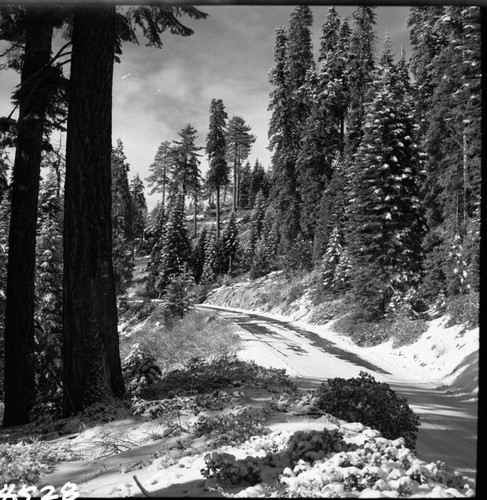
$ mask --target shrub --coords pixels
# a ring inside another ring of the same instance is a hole
[[[195,299],[193,290],[194,282],[192,276],[184,274],[186,275],[180,275],[172,276],[168,285],[167,285],[161,306],[166,324],[173,324],[177,318],[182,319],[184,316],[195,303]]]
[[[422,319],[411,319],[407,317],[401,316],[390,323],[390,333],[393,340],[393,348],[397,348],[411,344],[420,338],[427,328],[426,322]]]
[[[283,370],[272,368],[264,368],[252,362],[240,360],[234,355],[225,355],[218,358],[208,359],[194,358],[188,361],[185,368],[173,370],[165,375],[153,388],[150,393],[158,398],[196,394],[204,394],[228,387],[241,387],[247,384],[257,387],[286,386],[288,390],[294,391],[296,387]],[[147,390],[144,397],[149,397]]]
[[[343,439],[343,434],[337,430],[329,430],[325,428],[323,431],[312,431],[308,432],[302,431],[298,431],[291,437],[287,451],[290,455],[292,464],[297,464],[300,459],[310,463],[323,458],[329,453],[336,453],[348,449],[348,445]]]
[[[143,324],[139,326],[132,336],[129,334],[121,338],[121,348],[122,356],[126,356],[132,347],[132,339],[136,337],[141,349],[151,354],[162,371],[166,371],[183,366],[193,357],[206,357],[212,355],[233,354],[239,347],[239,337],[234,331],[234,326],[227,320],[218,317],[212,312],[193,310],[184,315],[183,319],[175,322],[171,325],[165,325],[164,311],[161,307],[157,307]]]
[[[227,413],[219,414],[214,416],[210,415],[202,414],[198,417],[194,430],[196,436],[208,436],[212,438],[210,446],[234,445],[244,442],[252,436],[265,434],[271,431],[264,426],[267,413],[264,409],[253,408],[248,405],[235,407]]]
[[[161,379],[161,370],[157,365],[153,356],[142,350],[138,344],[134,344],[133,348],[123,361],[122,366],[122,370],[126,389],[129,394],[138,395],[148,387],[154,384]]]
[[[350,312],[352,304],[345,296],[344,298],[334,299],[325,301],[316,306],[313,311],[312,317],[310,318],[310,322],[314,324],[324,324],[330,321],[341,317]]]
[[[299,299],[303,296],[306,290],[303,284],[299,282],[298,283],[292,284],[289,289],[287,295],[286,300],[286,304],[287,306]]]
[[[366,321],[357,316],[355,313],[350,313],[337,320],[333,326],[336,332],[349,335],[356,344],[360,346],[372,346],[377,345],[387,340],[390,336],[390,321]]]
[[[285,271],[286,275],[292,276],[297,271],[309,271],[313,268],[312,249],[312,244],[303,238],[300,233],[289,250],[283,258],[281,258],[281,263],[280,267]]]
[[[41,475],[51,471],[55,463],[61,460],[72,460],[78,458],[67,445],[58,444],[54,446],[44,442],[33,441],[31,444],[22,441],[15,444],[10,444],[4,443],[0,444],[0,485],[12,483],[18,484],[23,483],[26,485],[38,485]]]
[[[206,478],[216,479],[218,481],[228,481],[233,485],[244,483],[252,485],[258,484],[261,480],[261,460],[250,456],[243,460],[238,460],[233,454],[214,452],[205,454],[205,460],[206,468],[201,470],[201,474]]]
[[[317,398],[316,405],[323,410],[338,418],[351,422],[360,422],[381,432],[383,436],[389,439],[404,438],[406,447],[411,449],[415,448],[416,437],[419,426],[419,417],[410,409],[406,398],[399,396],[385,383],[379,383],[370,375],[361,371],[359,377],[350,379],[334,378],[321,385],[317,392]]]
[[[462,324],[467,328],[473,328],[479,325],[479,297],[477,293],[471,293],[464,295],[458,295],[447,300],[446,307],[446,312],[449,316],[449,320],[446,326],[449,327],[458,324]]]

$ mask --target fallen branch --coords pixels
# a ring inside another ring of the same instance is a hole
[[[135,482],[142,492],[146,497],[150,497],[149,493],[148,492],[142,485],[138,479],[136,475],[133,475],[133,478]]]

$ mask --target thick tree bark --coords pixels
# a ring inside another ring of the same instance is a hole
[[[53,32],[52,13],[48,8],[26,7],[25,31],[26,41],[19,96],[20,102],[17,135],[17,145],[14,163],[13,174],[6,298],[5,323],[5,411],[3,421],[4,426],[19,425],[27,422],[35,399],[35,389],[33,360],[34,336],[34,294],[36,227],[42,143],[48,94],[46,82],[49,77],[52,36]]]
[[[112,258],[111,198],[111,153],[112,89],[114,54],[115,6],[84,7],[80,5],[75,8],[73,27],[73,37],[66,159],[64,244],[64,281],[63,356],[64,414],[68,415],[79,411],[93,403],[110,396],[121,397],[124,391],[119,350],[116,299]]]

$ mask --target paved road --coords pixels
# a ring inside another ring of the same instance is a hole
[[[275,360],[275,366],[284,367],[305,386],[312,388],[318,386],[325,378],[338,377],[348,378],[358,376],[360,371],[366,371],[380,381],[388,383],[396,391],[407,398],[410,405],[420,417],[421,425],[417,441],[417,451],[420,458],[429,462],[443,461],[446,465],[472,477],[477,472],[477,401],[462,395],[449,394],[446,390],[439,390],[428,384],[402,380],[380,367],[341,348],[332,342],[289,322],[273,319],[257,314],[246,314],[227,310],[213,309],[221,315],[236,323],[245,330],[241,335],[246,355],[251,358],[253,350],[267,351],[267,357]]]

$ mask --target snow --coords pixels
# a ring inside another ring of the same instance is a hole
[[[304,305],[290,317],[280,314],[257,312],[260,316],[281,321],[288,321],[299,327],[314,333],[348,351],[357,354],[362,358],[392,373],[391,379],[415,381],[431,384],[453,386],[468,393],[478,394],[478,374],[471,376],[471,368],[478,363],[479,335],[478,327],[464,332],[461,324],[446,328],[447,316],[430,321],[428,329],[417,341],[410,345],[394,349],[392,340],[373,347],[358,347],[349,337],[341,335],[333,331],[333,320],[325,325],[314,325],[299,319],[307,314]],[[245,348],[238,354],[243,359],[250,360],[267,367],[283,368],[285,361],[276,357],[275,352],[265,345],[250,342],[243,342]],[[309,342],[303,337],[293,336],[293,341],[300,343],[300,347],[305,351],[309,349]],[[248,314],[254,312],[243,309],[211,306],[213,308]],[[242,331],[243,338],[249,340],[251,335]],[[291,374],[297,373],[287,367]]]
[[[205,453],[214,451],[230,453],[237,460],[244,460],[249,456],[261,461],[269,449],[284,445],[290,436],[299,431],[318,431],[338,429],[346,434],[346,440],[362,447],[367,439],[388,447],[389,453],[403,456],[408,450],[379,436],[378,432],[359,423],[347,423],[326,415],[315,420],[295,412],[273,415],[267,424],[272,434],[253,438],[240,445],[211,448],[208,439],[203,437],[187,442],[171,436],[151,442],[147,437],[157,432],[158,421],[146,422],[132,418],[114,422],[83,430],[70,442],[76,450],[87,452],[107,436],[121,436],[134,447],[121,453],[98,460],[83,460],[63,463],[52,473],[42,478],[42,484],[52,484],[59,487],[69,481],[77,483],[82,497],[114,497],[143,496],[137,481],[154,497],[187,496],[209,497],[220,496],[214,479],[205,479],[200,472],[205,466]],[[425,382],[446,385],[453,384],[471,395],[478,394],[478,379],[472,375],[471,368],[477,359],[479,329],[463,332],[460,326],[445,327],[446,317],[430,321],[428,329],[415,344],[394,349],[391,341],[374,347],[357,347],[349,338],[333,332],[333,321],[325,325],[313,325],[297,318],[305,318],[307,310],[303,307],[294,313],[295,320],[283,315],[267,313],[257,313],[262,316],[287,322],[318,335],[388,371],[389,375],[378,373],[376,378]],[[461,493],[457,489],[439,485],[437,466],[409,456],[412,470],[417,470],[429,478],[423,485],[413,481],[392,459],[369,463],[363,468],[354,467],[360,458],[356,452],[340,452],[317,460],[312,464],[303,461],[291,470],[276,454],[277,463],[270,467],[262,467],[262,476],[266,481],[278,480],[296,494],[319,493],[312,488],[321,488],[320,496],[398,497],[402,491],[411,491],[411,496],[424,497],[471,496],[469,488]],[[290,366],[286,350],[279,356],[269,343],[258,342],[255,336],[244,330],[239,331],[244,346],[239,355],[242,359],[251,360],[266,367],[285,368],[291,376],[310,376],[319,369],[309,339],[274,325],[272,331],[302,349],[306,354],[303,363]],[[353,494],[343,490],[343,482],[362,478],[367,471],[381,477],[374,486]],[[263,497],[266,490],[261,484],[247,487],[227,485],[224,490],[228,495],[240,497]],[[330,355],[329,369],[333,376],[357,376],[349,370],[341,374],[341,361]],[[221,308],[239,313],[252,313],[238,308]],[[345,457],[353,465],[345,468],[341,465]]]

